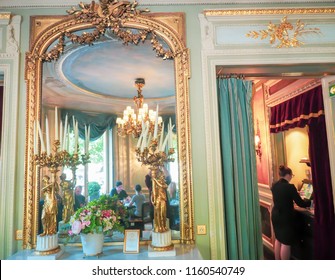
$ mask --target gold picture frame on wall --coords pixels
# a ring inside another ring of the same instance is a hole
[[[169,50],[162,50],[158,44],[153,40],[153,48],[157,55],[165,59],[174,59],[174,65],[176,101],[176,124],[178,136],[178,152],[179,174],[180,196],[180,243],[190,244],[194,243],[194,230],[192,192],[191,155],[189,107],[189,79],[190,75],[189,52],[185,45],[185,19],[183,13],[145,13],[135,7],[133,3],[125,1],[110,1],[106,4],[80,4],[85,8],[69,11],[70,15],[62,16],[35,17],[31,29],[30,40],[30,51],[26,54],[25,69],[25,77],[27,85],[26,143],[25,162],[25,193],[23,241],[23,247],[27,249],[35,248],[37,239],[39,190],[39,172],[35,170],[34,159],[34,120],[41,119],[41,105],[42,63],[48,61],[57,60],[61,54],[65,36],[75,43],[82,39],[77,36],[78,31],[95,27],[99,32],[111,28],[112,20],[114,31],[125,30],[125,34],[132,29],[137,29],[161,38],[169,46]],[[94,36],[89,35],[84,44],[88,45],[95,41]],[[100,8],[109,10],[111,14],[107,15],[97,12]],[[81,15],[85,15],[85,20],[82,19]],[[54,45],[51,51],[47,50]],[[120,39],[124,34],[119,35]]]

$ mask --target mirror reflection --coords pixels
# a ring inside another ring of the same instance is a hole
[[[165,165],[164,170],[167,186],[167,213],[173,239],[180,239],[179,216],[179,190],[178,157],[176,125],[176,107],[174,62],[156,57],[149,40],[137,45],[132,44],[126,45],[109,34],[90,46],[85,46],[67,43],[64,52],[57,61],[43,63],[41,124],[44,131],[47,117],[51,140],[56,136],[56,123],[59,128],[58,133],[62,146],[73,152],[78,142],[78,154],[89,154],[89,162],[72,168],[66,167],[58,172],[60,189],[58,200],[58,213],[57,220],[60,242],[65,241],[69,228],[68,221],[73,211],[102,195],[116,195],[127,209],[129,218],[127,228],[139,228],[142,232],[142,239],[150,239],[150,233],[153,216],[150,198],[150,170],[137,160],[135,151],[139,135],[121,135],[117,119],[124,117],[124,111],[131,106],[134,114],[138,114],[136,103],[138,96],[138,82],[140,77],[142,82],[141,91],[143,107],[157,112],[161,119],[161,128],[166,134],[169,126],[174,125],[171,141],[175,152],[173,156],[176,160]],[[111,232],[104,241],[123,241],[123,235],[117,232]],[[41,193],[40,209],[39,213],[43,213],[43,194]],[[39,220],[39,234],[43,231]],[[46,171],[41,169],[41,179]],[[155,115],[150,120],[155,123]],[[91,31],[82,29],[81,33]],[[72,242],[80,241],[73,238]],[[166,49],[166,44],[161,41]],[[74,209],[70,208],[73,203]]]

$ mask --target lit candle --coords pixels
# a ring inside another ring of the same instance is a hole
[[[161,133],[159,146],[158,149],[159,151],[163,151],[160,149],[162,148],[164,133],[164,123],[163,121]]]
[[[73,132],[75,129],[75,123],[76,123],[74,115],[72,116],[73,124]]]
[[[60,136],[59,134],[60,145],[59,146],[61,150],[62,148],[63,134],[63,128],[62,121],[60,121]]]
[[[172,129],[173,129],[172,125],[171,118],[169,118],[169,130],[171,130],[171,133],[169,135],[168,144],[168,148],[171,148],[172,146]]]
[[[167,134],[162,145],[161,151],[164,151],[165,150],[165,146],[166,146],[169,136],[170,130],[167,132]]]
[[[55,140],[56,140],[60,139],[58,137],[58,108],[56,105],[55,110]]]
[[[62,150],[66,150],[66,139],[68,131],[68,116],[66,113],[64,128],[63,143],[63,145]]]
[[[85,131],[85,140],[84,149],[84,153],[87,154],[87,127],[85,123],[84,127]]]
[[[41,150],[43,154],[45,151],[45,146],[42,133],[40,124],[41,123],[37,122],[38,126],[38,130],[41,144]]]
[[[141,133],[141,134],[138,140],[136,147],[139,148],[141,144],[141,142],[143,135],[143,129]]]
[[[168,144],[168,148],[172,148],[172,141],[173,129],[175,125],[173,125],[170,129],[169,137]]]
[[[146,147],[147,143],[146,144],[148,129],[149,131],[149,124],[146,124],[145,130],[143,136],[141,148],[141,152],[143,152],[145,147]]]
[[[149,133],[148,139],[146,145],[148,147],[149,147],[152,139],[152,133]]]
[[[167,142],[171,140],[168,140],[173,138],[171,138],[172,134],[172,131],[174,127],[174,125],[171,127],[170,127],[167,134],[163,144],[162,151],[164,151],[167,143],[169,143]],[[168,148],[170,148],[169,146]]]
[[[154,139],[157,139],[158,123],[158,105],[157,103],[156,112],[155,120],[154,135]]]
[[[137,146],[135,147],[139,148],[141,144],[141,141],[143,137],[144,131],[145,128],[143,118],[142,120],[142,124],[141,133],[137,143]]]
[[[66,145],[66,149],[69,153],[69,149],[70,137],[70,132],[69,134],[70,129],[70,125],[67,126],[67,132],[68,130],[67,135],[66,141],[67,141]]]
[[[74,154],[77,154],[78,152],[78,122],[75,122],[74,133],[75,137],[75,141]]]
[[[48,119],[46,115],[46,143],[47,153],[49,156],[50,152],[50,139],[49,130]]]

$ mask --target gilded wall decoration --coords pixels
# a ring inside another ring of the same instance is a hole
[[[289,47],[299,47],[305,44],[299,38],[306,34],[321,34],[320,28],[306,28],[306,24],[299,20],[296,21],[295,25],[287,21],[287,16],[284,16],[279,24],[277,25],[271,22],[268,24],[267,29],[256,31],[251,31],[246,34],[246,36],[251,38],[258,39],[258,38],[262,40],[268,38],[270,44],[278,48]]]
[[[173,59],[174,63],[176,87],[176,124],[178,133],[180,201],[180,243],[194,243],[192,188],[190,128],[189,89],[188,82],[190,76],[189,51],[185,46],[184,17],[183,13],[162,13],[152,14],[145,10],[138,10],[136,1],[132,3],[124,1],[100,0],[100,4],[93,2],[89,4],[80,3],[78,9],[74,8],[68,11],[69,15],[61,18],[54,16],[58,19],[54,22],[51,15],[48,19],[40,21],[40,23],[46,22],[46,26],[33,26],[31,37],[30,51],[26,55],[26,68],[25,77],[27,81],[27,111],[25,169],[25,204],[23,242],[24,248],[34,248],[36,244],[36,238],[38,219],[37,209],[39,197],[39,173],[34,171],[33,156],[33,121],[41,118],[41,98],[42,66],[43,62],[57,60],[63,53],[66,41],[87,46],[99,39],[107,30],[112,33],[126,44],[135,44],[147,39],[149,33],[152,46],[157,55],[163,59]],[[170,48],[164,49],[158,41],[159,36]],[[53,48],[49,52],[49,47],[54,44]],[[80,34],[80,31],[90,30]],[[138,32],[133,32],[134,28]]]

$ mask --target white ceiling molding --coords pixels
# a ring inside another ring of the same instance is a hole
[[[170,1],[166,0],[138,0],[139,5],[142,6],[147,5],[151,6],[164,5],[207,5],[224,4],[228,5],[241,4],[253,4],[251,5],[260,4],[275,4],[292,3],[290,4],[299,3],[333,3],[334,5],[334,0],[270,0],[174,0]],[[16,0],[2,0],[0,4],[0,8],[26,7],[59,7],[79,5],[80,0],[32,0],[28,1]],[[86,1],[85,0],[81,2],[90,3],[90,0]],[[132,2],[132,0],[129,1]]]

